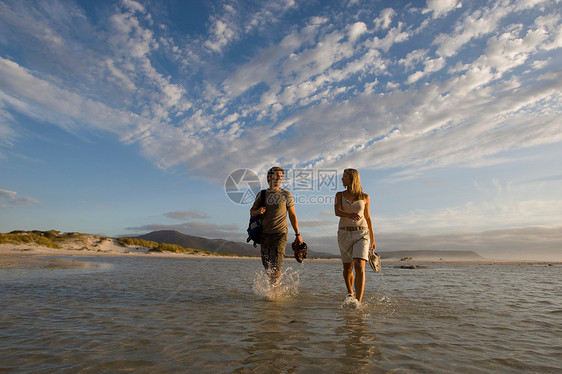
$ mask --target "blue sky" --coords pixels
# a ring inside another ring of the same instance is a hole
[[[441,1],[298,1],[59,1],[0,0],[0,231],[31,229],[88,232],[114,236],[139,234],[158,229],[174,229],[190,235],[244,241],[249,205],[234,201],[224,190],[229,174],[247,168],[262,178],[269,167],[279,165],[288,170],[285,186],[298,196],[297,212],[304,237],[312,249],[336,252],[333,196],[341,187],[341,173],[346,166],[360,170],[364,190],[371,195],[378,250],[423,249],[471,249],[494,258],[562,258],[562,90],[562,5],[559,0]]]

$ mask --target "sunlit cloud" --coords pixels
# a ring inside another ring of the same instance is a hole
[[[189,235],[211,238],[221,238],[234,241],[241,241],[240,232],[242,227],[232,224],[220,225],[206,222],[193,221],[195,222],[187,222],[173,225],[167,224],[158,224],[158,223],[126,228],[127,232],[140,233],[165,230],[171,230],[180,232]]]
[[[374,36],[365,22],[354,22],[349,29],[349,39],[326,18],[312,17],[303,27],[294,29],[275,45],[261,51],[222,80],[208,100],[195,108],[185,86],[172,82],[151,59],[158,50],[158,35],[148,9],[133,1],[128,1],[111,16],[107,26],[115,31],[110,40],[111,50],[103,59],[108,74],[107,85],[120,86],[120,92],[130,92],[143,80],[144,88],[136,93],[128,108],[114,108],[107,102],[87,96],[79,90],[71,92],[6,58],[2,59],[4,103],[14,110],[14,97],[25,98],[18,110],[28,115],[76,131],[83,126],[117,133],[126,143],[139,142],[146,156],[161,168],[184,167],[208,177],[223,175],[242,159],[258,160],[265,147],[255,146],[254,126],[260,125],[263,143],[268,149],[275,138],[272,155],[288,149],[292,157],[283,161],[290,164],[339,166],[340,160],[374,168],[410,168],[429,168],[480,160],[501,150],[560,140],[560,125],[547,114],[540,114],[542,105],[550,100],[559,100],[560,74],[552,71],[531,83],[525,72],[501,80],[502,76],[530,60],[534,54],[557,43],[560,18],[543,16],[546,25],[532,24],[525,29],[503,26],[502,21],[509,15],[524,11],[514,4],[502,7],[490,6],[477,10],[467,9],[454,26],[451,34],[436,35],[433,46],[408,52],[408,58],[395,61],[383,55],[393,46],[407,42],[412,36],[405,24],[392,21],[399,16],[395,10],[385,9],[373,23],[380,33]],[[358,73],[372,80],[387,73],[386,66],[399,62],[409,69],[416,68],[405,81],[408,85],[428,80],[432,86],[407,87],[377,94],[347,80]],[[208,47],[219,53],[235,38],[243,37],[231,24],[239,21],[240,14],[232,7],[226,4],[219,18],[213,18]],[[447,62],[469,41],[487,36],[486,47],[462,70],[442,76],[433,76],[447,67]],[[460,7],[460,1],[428,2],[427,17],[439,18]],[[258,170],[281,160],[271,157],[248,165]],[[259,92],[256,100],[239,105],[240,97],[253,90]],[[319,145],[317,133],[328,134]],[[460,136],[467,141],[462,144],[452,141]],[[490,141],[482,141],[482,134],[491,134]],[[287,2],[282,9],[291,9],[295,3]],[[343,132],[343,123],[354,126]],[[366,161],[374,158],[381,161],[373,163]],[[485,106],[487,111],[474,111]]]
[[[200,211],[196,210],[190,210],[188,211],[175,211],[164,213],[165,216],[176,220],[202,219],[205,219],[210,217],[206,214]]]
[[[204,11],[200,29],[180,32],[167,24],[166,8],[130,0],[98,6],[96,18],[74,1],[21,5],[16,1],[6,1],[0,19],[2,54],[0,58],[0,157],[28,136],[20,121],[30,119],[84,138],[96,133],[108,133],[166,172],[186,173],[219,186],[230,172],[243,166],[261,174],[275,163],[288,168],[355,168],[383,174],[382,183],[412,180],[432,171],[448,168],[482,169],[521,161],[516,151],[562,143],[562,71],[559,67],[562,44],[562,18],[557,11],[559,3],[553,0],[485,2],[476,4],[454,0],[425,2],[420,8],[404,1],[383,6],[353,1],[329,6],[321,2],[315,6],[295,0],[261,2],[251,6],[234,1],[215,4]],[[448,223],[460,228],[463,215],[466,223],[511,224],[558,222],[553,211],[560,207],[557,198],[523,197],[510,201],[474,202],[386,218],[381,222],[386,229],[422,227],[436,231]],[[208,219],[187,209],[165,213],[167,219]],[[308,219],[302,223],[319,228],[321,222]]]
[[[14,191],[4,190],[0,189],[0,208],[5,208],[13,206],[26,206],[30,205],[39,204],[39,201],[30,197],[22,196],[18,194],[18,193]]]

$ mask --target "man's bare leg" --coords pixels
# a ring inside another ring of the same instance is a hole
[[[271,285],[276,285],[280,282],[281,274],[281,270],[278,270],[274,268],[271,268],[269,271],[270,281]]]

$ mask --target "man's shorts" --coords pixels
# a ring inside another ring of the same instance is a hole
[[[368,260],[368,254],[370,242],[368,228],[362,228],[355,231],[347,231],[343,229],[338,229],[338,244],[340,249],[341,257],[343,263],[352,263],[354,258]]]
[[[285,253],[285,249],[287,241],[287,233],[277,234],[266,234],[262,233],[260,240],[261,251],[261,255],[262,263],[265,269],[281,270]]]

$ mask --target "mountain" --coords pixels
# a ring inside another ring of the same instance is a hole
[[[172,230],[159,230],[135,237],[137,238],[162,243],[176,244],[186,248],[190,248],[224,254],[232,254],[241,256],[260,257],[259,245],[256,249],[250,244],[225,240],[226,239],[210,239],[188,235]],[[421,261],[486,261],[487,259],[472,251],[434,250],[410,250],[406,251],[380,251],[381,260],[396,261],[406,258]],[[308,254],[308,258],[339,258],[339,254],[312,251],[309,247]],[[286,249],[286,256],[292,256],[292,250],[289,242]]]
[[[135,237],[137,238],[152,241],[159,243],[166,243],[179,245],[186,248],[191,248],[199,250],[203,250],[223,254],[233,254],[243,256],[260,257],[260,251],[259,246],[256,248],[250,244],[230,241],[223,239],[210,239],[188,235],[172,230],[159,230]],[[340,256],[327,253],[319,252],[308,250],[308,258],[336,258]],[[292,255],[292,250],[289,243],[286,249],[287,256]]]
[[[427,261],[436,261],[440,260],[449,261],[485,261],[487,259],[472,251],[437,250],[410,250],[408,251],[381,251],[380,254],[382,260],[398,260],[406,258],[414,260]]]
[[[159,230],[135,237],[137,238],[152,241],[159,243],[166,243],[179,245],[186,248],[190,248],[224,254],[233,254],[241,256],[259,256],[259,249],[255,248],[249,244],[229,241],[222,239],[210,239],[188,235],[172,230]]]

